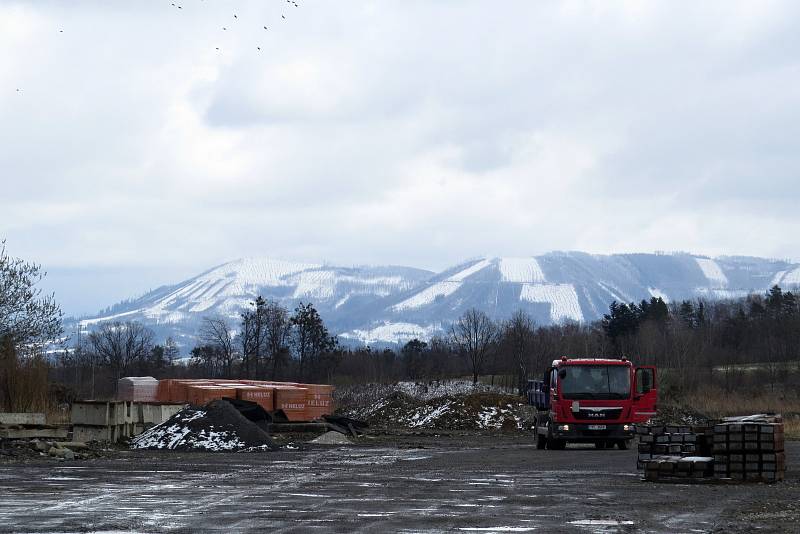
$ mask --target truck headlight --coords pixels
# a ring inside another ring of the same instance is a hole
[[[570,428],[568,424],[566,425],[561,425],[557,428],[561,431],[569,431]]]
[[[631,429],[630,425],[626,425],[628,424],[624,425],[623,426],[623,431],[627,431],[626,432],[630,430]]]

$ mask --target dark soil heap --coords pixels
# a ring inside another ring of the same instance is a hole
[[[366,420],[370,425],[379,428],[417,428],[463,430],[481,430],[485,429],[508,430],[522,430],[530,427],[524,404],[518,396],[493,393],[476,393],[465,395],[448,395],[424,401],[415,399],[401,392],[394,392],[368,406],[349,410],[348,415]]]
[[[146,431],[132,440],[131,448],[142,449],[200,450],[207,451],[237,451],[274,448],[271,438],[266,432],[243,416],[228,401],[218,400],[210,403],[205,408],[188,408],[183,410],[164,422]]]

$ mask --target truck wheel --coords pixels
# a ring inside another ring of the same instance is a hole
[[[540,450],[546,449],[547,445],[547,439],[545,435],[541,434],[537,434],[536,448]]]
[[[557,439],[551,439],[547,441],[548,449],[553,450],[564,450],[566,446],[566,440]]]
[[[596,449],[605,449],[607,446],[606,442],[604,441],[596,441],[594,444]]]
[[[619,440],[617,443],[618,448],[621,450],[626,450],[629,448],[629,444],[627,440]]]

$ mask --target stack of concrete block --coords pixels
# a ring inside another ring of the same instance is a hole
[[[710,427],[697,427],[666,425],[636,425],[636,432],[639,439],[638,446],[637,469],[645,469],[646,463],[652,460],[666,460],[678,457],[706,457],[711,455],[709,433]]]
[[[81,442],[101,441],[115,442],[132,437],[139,434],[149,427],[164,421],[185,407],[182,403],[176,404],[150,403],[137,403],[125,401],[81,401],[73,403],[72,408],[71,419],[73,426],[73,440]]]
[[[776,482],[784,479],[785,469],[784,438],[784,428],[781,416],[773,415],[757,415],[751,416],[725,419],[722,423],[714,426],[714,442],[713,449],[715,464],[714,470],[716,478],[762,482]]]
[[[50,425],[46,424],[46,417],[44,413],[18,413],[2,412],[0,415],[0,439],[29,439],[33,438],[54,439],[67,439],[68,429],[65,425]]]
[[[713,477],[713,457],[690,456],[684,457],[664,456],[651,459],[644,464],[644,475],[646,480],[651,481],[663,481],[676,479],[693,478],[699,478],[701,479]]]

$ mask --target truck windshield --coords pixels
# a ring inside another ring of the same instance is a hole
[[[562,395],[566,399],[622,399],[630,397],[630,376],[629,367],[622,365],[574,365],[564,367],[560,370],[559,375]]]

